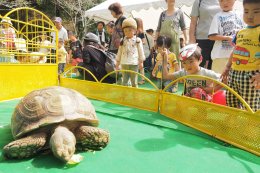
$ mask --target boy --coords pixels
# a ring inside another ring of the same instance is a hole
[[[132,18],[128,18],[123,21],[122,26],[123,31],[125,36],[121,41],[116,58],[116,69],[119,69],[119,65],[121,65],[121,69],[124,70],[131,70],[135,72],[138,72],[138,66],[140,69],[143,68],[143,62],[145,59],[142,42],[140,38],[136,37],[137,24],[135,20]],[[124,86],[128,85],[129,78],[131,82],[132,87],[138,87],[137,80],[137,74],[133,73],[125,72],[123,72],[123,82],[122,82]]]
[[[233,35],[235,35],[236,32],[244,27],[244,24],[242,19],[242,15],[238,15],[237,12],[233,11],[234,3],[235,5],[235,0],[219,0],[220,8],[221,6],[222,11],[217,13],[212,20],[208,36],[209,39],[215,41],[213,48],[211,52],[212,64],[212,70],[216,72],[221,73],[223,72],[224,68],[223,64],[226,64],[233,49],[233,47],[231,44],[232,39]]]
[[[158,53],[156,57],[156,63],[153,69],[152,74],[153,76],[157,78],[157,84],[158,88],[162,89],[172,81],[164,81],[166,82],[162,83],[162,66],[163,58],[162,56],[164,48],[167,53],[168,58],[167,65],[167,69],[168,69],[170,73],[172,73],[176,71],[179,71],[179,65],[175,54],[169,51],[170,46],[171,48],[172,41],[170,37],[160,36],[157,39],[156,43],[157,45]],[[173,87],[169,88],[169,91],[172,92],[177,92],[177,87],[176,85]]]
[[[64,47],[64,40],[61,38],[59,38],[58,43],[58,73],[59,75],[64,72],[64,70],[67,58],[67,52]]]
[[[71,31],[68,34],[69,38],[71,42],[70,43],[70,48],[68,54],[69,54],[68,59],[68,61],[71,61],[71,64],[74,66],[76,66],[78,63],[83,62],[82,57],[82,47],[81,42],[77,39],[75,34]]]
[[[256,84],[257,77],[260,71],[260,0],[244,0],[243,3],[244,9],[244,13],[243,17],[244,21],[248,26],[246,28],[239,31],[233,40],[235,47],[230,57],[222,76],[224,79],[228,77],[228,85],[242,97],[249,105],[253,111],[259,110],[260,106],[260,91],[259,87],[258,82]],[[227,104],[232,107],[241,108],[242,106],[238,99],[231,93],[227,90]]]
[[[183,76],[190,75],[198,75],[205,76],[218,80],[220,76],[220,74],[218,74],[211,70],[209,70],[199,66],[202,61],[202,58],[201,53],[197,45],[198,44],[191,44],[184,47],[180,50],[180,54],[179,57],[182,64],[183,69],[177,72],[171,73],[168,72],[167,66],[167,62],[168,56],[167,49],[164,49],[161,54],[162,54],[164,63],[163,64],[163,78],[166,79],[174,80]],[[221,86],[214,86],[213,85],[213,82],[207,80],[202,78],[187,78],[186,81],[186,89],[185,87],[186,92],[185,95],[188,96],[201,99],[207,101],[211,101],[212,98],[211,95],[213,91],[213,87],[215,91],[221,88]]]

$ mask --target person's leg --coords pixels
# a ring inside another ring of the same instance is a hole
[[[238,81],[237,80],[239,87],[239,93],[244,100],[246,101],[253,111],[256,111],[260,109],[260,91],[259,89],[255,89],[255,87],[251,85],[251,77],[257,73],[259,73],[259,71],[252,71],[248,72],[242,72],[240,73],[240,77]]]
[[[138,82],[137,84],[138,79],[138,75],[134,73],[130,73],[130,78],[132,87],[138,87]],[[129,65],[129,70],[136,72],[138,72],[138,65]]]
[[[143,77],[141,77],[141,81],[140,81],[137,83],[141,85],[145,83],[145,78]],[[140,68],[140,75],[141,73],[144,77],[145,75],[144,66],[141,70]]]
[[[239,73],[237,71],[231,70],[230,69],[228,81],[228,86],[239,94],[239,89],[236,81],[239,79]],[[228,106],[236,108],[241,108],[241,103],[235,95],[228,90],[227,89],[226,96],[226,101]]]
[[[122,72],[123,82],[122,80],[122,85],[127,86],[128,86],[128,83],[130,76],[129,72]],[[121,65],[122,70],[130,70],[129,67],[129,65]]]
[[[201,49],[201,52],[203,59],[200,65],[200,66],[205,68],[210,69],[212,68],[212,64],[211,53],[214,43],[214,41],[210,40],[197,40],[198,45]]]

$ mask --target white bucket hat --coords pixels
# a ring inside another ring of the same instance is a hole
[[[12,24],[10,17],[4,17],[1,22],[2,23],[9,23],[11,26]]]
[[[180,60],[184,60],[184,61],[190,57],[196,50],[198,45],[196,42],[195,44],[191,44],[187,45],[180,50],[179,58]]]

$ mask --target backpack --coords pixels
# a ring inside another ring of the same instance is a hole
[[[99,51],[103,53],[103,54],[106,58],[105,65],[105,69],[107,73],[108,73],[112,72],[116,70],[116,54],[113,53],[108,51],[104,51],[93,46],[90,47],[92,47]],[[114,75],[109,75],[114,78],[116,77],[116,74],[112,74]]]
[[[116,54],[113,53],[108,51],[103,51],[103,52],[106,57],[105,68],[107,72],[108,73],[109,73],[116,70]]]

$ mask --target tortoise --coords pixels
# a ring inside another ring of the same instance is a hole
[[[16,140],[6,145],[3,150],[3,153],[6,158],[15,159],[19,159],[31,157],[43,150],[50,149],[55,157],[67,163],[71,158],[76,150],[82,150],[87,151],[100,150],[107,146],[109,139],[109,133],[105,130],[97,128],[99,121],[97,118],[94,107],[86,97],[74,90],[57,86],[32,91],[24,97],[17,105],[12,116],[11,125],[12,135]]]

